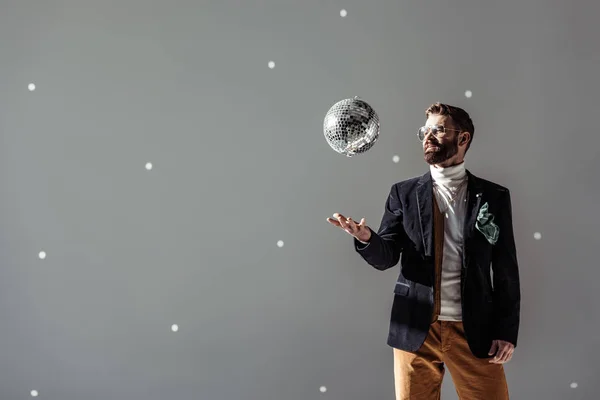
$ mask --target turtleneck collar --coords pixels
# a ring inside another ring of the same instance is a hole
[[[454,186],[462,183],[467,180],[467,175],[464,160],[462,163],[449,167],[445,168],[441,168],[431,165],[430,166],[431,175],[434,182],[446,186]]]

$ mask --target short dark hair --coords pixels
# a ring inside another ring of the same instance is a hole
[[[474,125],[468,113],[464,109],[446,104],[436,102],[427,108],[425,113],[427,118],[431,115],[449,115],[457,128],[464,132],[465,131],[470,133],[470,139],[467,145],[465,152],[470,148],[474,135]]]

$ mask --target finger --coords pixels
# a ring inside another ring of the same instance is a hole
[[[341,226],[338,220],[334,219],[330,217],[328,217],[327,220],[329,223],[335,226],[339,227]]]
[[[338,215],[337,219],[339,222],[342,228],[347,230],[348,229],[348,225],[347,220],[346,218],[340,215]]]
[[[506,353],[503,349],[496,357],[496,360],[498,364],[502,364],[505,361]]]
[[[508,351],[507,347],[502,347],[494,359],[497,362],[495,363],[501,364],[505,362],[507,357]]]
[[[356,223],[351,219],[353,218],[348,218],[346,221],[349,231],[353,234],[357,232],[359,228],[358,227]]]
[[[495,359],[498,362],[502,362],[502,360],[503,360],[507,350],[506,346],[502,345],[500,345],[496,354]]]
[[[496,341],[493,341],[489,352],[488,353],[490,356],[495,354],[498,349],[498,345]]]
[[[511,351],[506,362],[508,362],[512,359],[514,352],[515,351]]]
[[[333,216],[336,220],[337,219],[341,218],[345,220],[346,218],[345,216],[339,213],[334,213]]]
[[[504,357],[504,363],[508,362],[511,358],[514,350],[513,349],[509,347],[506,352],[506,353]]]
[[[509,352],[504,359],[504,362],[502,363],[506,363],[509,362],[512,356],[513,355]]]
[[[365,218],[362,218],[358,224],[357,223],[357,227],[359,231],[362,230],[366,229],[366,223]]]

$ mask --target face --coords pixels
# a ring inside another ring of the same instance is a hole
[[[423,144],[424,158],[427,163],[431,165],[435,165],[444,168],[461,163],[463,160],[467,142],[466,140],[459,145],[459,136],[468,136],[468,133],[462,133],[451,129],[456,129],[450,116],[432,115],[427,120],[425,124],[427,126],[443,125],[447,130],[438,138],[431,133],[426,134]]]

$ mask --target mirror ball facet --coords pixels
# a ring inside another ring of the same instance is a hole
[[[379,136],[380,127],[378,115],[369,104],[355,96],[354,98],[342,100],[334,104],[327,113],[324,120],[324,135],[327,142],[333,150],[341,154],[351,157],[356,154],[364,153],[373,147]]]

